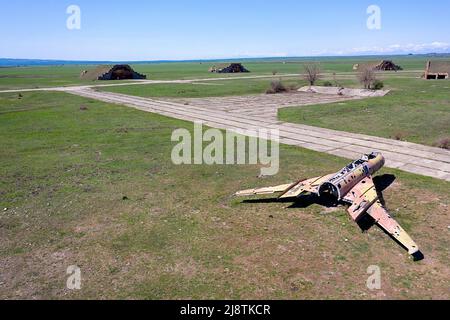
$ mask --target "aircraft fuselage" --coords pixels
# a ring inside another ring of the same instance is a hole
[[[364,157],[351,163],[347,166],[338,172],[330,179],[322,184],[319,188],[319,196],[322,197],[330,198],[336,201],[343,201],[345,196],[358,184],[366,178],[379,171],[385,165],[385,160],[381,153],[373,153]]]

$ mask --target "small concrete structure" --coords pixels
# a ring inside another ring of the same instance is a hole
[[[428,61],[426,67],[425,73],[423,77],[424,79],[429,80],[444,80],[449,78],[450,70],[450,61]]]
[[[352,97],[381,97],[387,95],[391,90],[376,90],[360,89],[356,89],[336,87],[308,86],[299,89],[298,92],[314,93],[343,96]]]

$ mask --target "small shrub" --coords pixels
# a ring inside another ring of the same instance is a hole
[[[278,74],[278,71],[274,70],[273,69],[272,73],[274,76]]]
[[[336,87],[342,87],[337,79],[337,75],[334,71],[333,75],[333,79],[334,85]]]
[[[333,87],[333,84],[329,81],[325,81],[323,84],[323,86],[328,87]]]
[[[440,140],[435,144],[435,145],[440,148],[448,150],[450,150],[450,138],[444,138]]]
[[[266,92],[266,94],[271,94],[282,93],[287,91],[286,87],[283,85],[281,81],[272,81],[270,87]]]
[[[380,90],[384,88],[384,83],[380,80],[376,80],[374,81],[372,86],[374,90]]]
[[[128,128],[119,128],[115,130],[117,134],[118,133],[123,133],[125,134],[129,132]]]
[[[88,109],[88,107],[84,105],[81,105],[80,108],[81,111],[87,111]]]
[[[317,64],[305,64],[304,67],[304,76],[303,74],[304,79],[308,82],[310,86],[314,86],[315,83],[322,77],[321,74],[321,70],[319,65]]]
[[[399,141],[404,141],[406,137],[406,134],[402,132],[398,132],[396,133],[395,133],[393,137],[390,138],[394,138],[392,139]]]
[[[375,72],[372,69],[368,68],[364,68],[358,73],[357,77],[359,81],[363,86],[364,89],[370,89],[372,88],[372,84],[377,80]]]

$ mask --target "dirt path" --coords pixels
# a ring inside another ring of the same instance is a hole
[[[297,146],[350,159],[356,159],[364,153],[375,151],[383,152],[387,160],[386,166],[412,173],[450,181],[450,151],[422,145],[370,136],[337,131],[303,125],[280,122],[276,117],[277,109],[284,106],[324,103],[346,99],[340,97],[303,93],[274,96],[260,95],[241,97],[174,100],[157,100],[107,92],[98,92],[87,88],[80,87],[62,90],[69,93],[110,103],[120,104],[148,112],[156,113],[170,117],[195,122],[202,122],[206,125],[212,127],[231,130],[266,129],[278,129],[280,133],[280,143]]]

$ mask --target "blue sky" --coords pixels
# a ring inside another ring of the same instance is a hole
[[[47,0],[35,1],[16,0],[1,2],[2,16],[0,20],[0,58],[66,59],[71,60],[140,60],[220,58],[283,56],[338,55],[394,53],[450,52],[450,2],[441,0],[418,1],[414,0],[348,0],[344,1],[318,0],[311,1],[291,0],[278,1],[236,0],[221,1],[217,0],[127,0]],[[74,4],[81,8],[81,30],[67,30],[66,23],[69,16],[66,12],[68,6]],[[366,11],[369,5],[378,5],[381,9],[381,30],[369,30],[366,23],[369,16]]]

